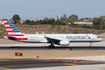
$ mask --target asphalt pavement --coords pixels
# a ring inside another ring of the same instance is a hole
[[[29,44],[31,43],[17,44],[0,44],[0,50],[55,50],[53,49],[58,50],[67,50],[65,49],[72,50],[105,50],[105,42],[95,42],[97,43],[92,43],[92,45],[90,48],[90,43],[70,43],[70,45],[69,46],[65,46],[55,45],[55,48],[49,48],[49,44],[45,43],[35,43]]]
[[[0,46],[0,50],[72,50],[70,51],[75,50],[105,50],[105,46],[91,46],[93,47],[85,46],[81,46],[83,47],[79,46],[78,47],[76,46],[69,46],[71,47],[67,46],[69,47],[65,46],[67,47],[63,46],[59,46],[52,48],[47,47],[49,46],[32,46],[34,47],[28,46],[23,46],[25,47],[21,46]]]
[[[90,65],[90,68],[92,65],[94,68],[98,67],[97,69],[100,68],[104,67],[105,63],[104,61],[100,62],[101,61],[89,61],[87,60],[86,62],[82,60],[80,60],[79,64],[77,60],[73,60],[75,62],[71,62],[72,60],[67,60],[63,59],[63,61],[55,60],[56,61],[52,60],[54,61],[50,60],[52,61],[47,60],[43,60],[42,58],[42,60],[32,59],[7,59],[3,60],[5,59],[2,60],[1,58],[0,63],[0,70],[7,69],[11,69],[9,70],[14,69],[14,70],[17,69],[24,69],[29,68],[27,69],[32,68],[34,68],[38,70],[39,70],[39,68],[45,69],[46,70],[46,67],[48,67],[47,69],[49,70],[49,66],[52,70],[53,69],[57,67],[59,68],[60,66],[60,70],[63,69],[61,70],[65,69],[65,66],[71,66],[68,68],[73,68],[71,67],[75,66],[74,69],[75,70],[75,68],[79,66],[79,67],[83,66],[84,67]],[[72,50],[70,51],[75,50],[105,50],[105,42],[102,42],[98,43],[92,43],[94,44],[90,47],[89,48],[89,43],[72,43],[68,46],[57,46],[54,48],[49,48],[48,45],[50,44],[0,44],[0,50]],[[98,64],[102,64],[98,66],[97,66]],[[88,70],[88,67],[86,67],[87,69]],[[95,67],[93,66],[94,65],[95,65]],[[66,69],[69,70],[71,69]]]
[[[71,66],[86,65],[90,65],[101,64],[105,64],[105,62],[94,61],[90,61],[78,60],[74,60],[60,59],[6,59],[4,60],[0,60],[0,70],[7,69],[17,69],[32,68],[38,68],[51,67],[66,66]]]

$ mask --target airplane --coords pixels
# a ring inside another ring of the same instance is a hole
[[[37,31],[37,34],[24,34],[19,31],[8,19],[3,19],[3,22],[8,33],[8,36],[4,37],[10,40],[19,41],[20,42],[35,43],[50,43],[49,47],[51,47],[49,48],[55,47],[54,44],[66,46],[70,46],[68,45],[72,42],[90,42],[90,46],[91,48],[91,43],[96,42],[101,42],[102,40],[98,35],[92,34],[44,34],[44,31],[43,34],[39,34]]]

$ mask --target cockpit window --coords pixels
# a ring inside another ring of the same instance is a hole
[[[97,38],[100,38],[98,35]]]

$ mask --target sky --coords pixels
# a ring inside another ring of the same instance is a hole
[[[100,15],[105,15],[105,0],[0,0],[0,19],[6,18],[8,19],[12,19],[13,15],[18,14],[20,16],[21,20],[25,20],[27,19],[31,20],[36,19],[42,19],[42,20],[46,17],[51,18],[55,18],[55,20],[57,15],[59,18],[65,14],[63,13],[65,13],[67,17],[73,14],[74,14],[78,15],[79,19],[89,17],[87,18],[92,18],[102,16]]]

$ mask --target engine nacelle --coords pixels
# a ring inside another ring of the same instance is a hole
[[[63,40],[65,41],[60,41],[59,45],[61,45],[68,46],[70,42],[68,41],[67,41]]]

